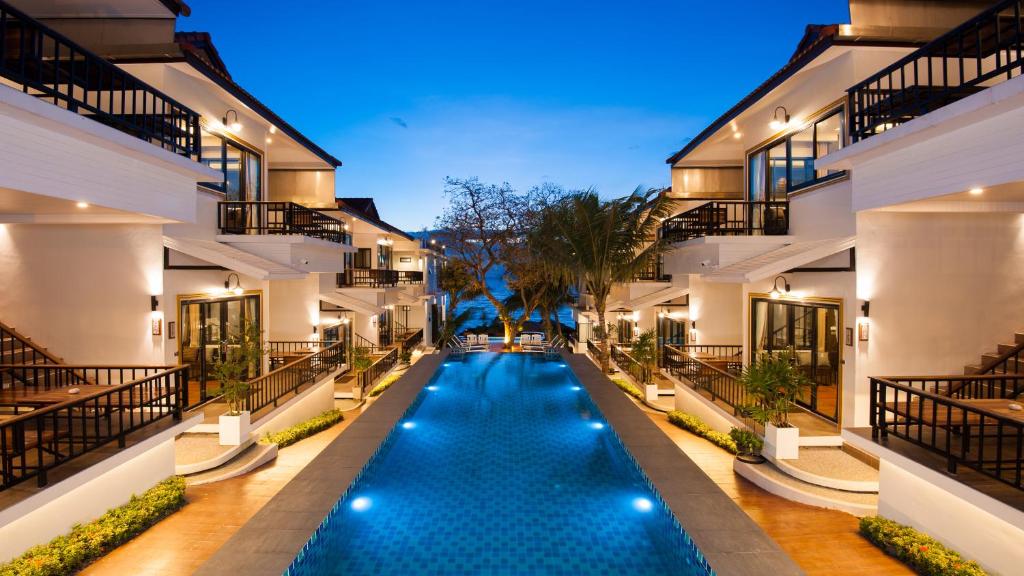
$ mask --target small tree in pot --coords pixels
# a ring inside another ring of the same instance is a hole
[[[648,385],[653,382],[653,375],[657,365],[657,356],[658,352],[657,343],[657,333],[655,329],[649,329],[640,333],[637,338],[632,344],[630,354],[643,368],[642,373],[641,384]]]
[[[219,444],[224,445],[238,445],[247,438],[250,426],[250,413],[244,410],[250,390],[249,380],[259,374],[262,367],[264,352],[262,345],[262,335],[257,324],[246,321],[238,335],[221,342],[221,359],[211,368],[211,376],[220,383],[219,392],[228,406],[228,412],[219,418]]]
[[[765,436],[766,452],[769,457],[781,459],[794,459],[798,457],[798,446],[799,430],[790,425],[788,417],[790,408],[808,386],[810,381],[795,367],[792,354],[788,352],[774,353],[765,352],[760,354],[743,371],[740,380],[752,402],[742,407],[744,413],[765,426]]]
[[[765,459],[760,453],[763,446],[763,441],[757,434],[746,428],[737,428],[733,427],[730,431],[729,435],[737,446],[737,459],[743,462],[757,464],[763,463]]]
[[[363,390],[362,381],[362,374],[374,364],[370,354],[370,349],[366,347],[355,347],[352,352],[352,368],[355,374],[356,382],[353,388],[353,392],[358,392],[359,396],[357,400],[362,397]]]

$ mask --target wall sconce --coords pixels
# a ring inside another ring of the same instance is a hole
[[[870,303],[870,301],[865,300],[861,306],[861,309],[864,317],[867,318],[869,317]]]
[[[696,322],[697,321],[693,320],[691,322],[691,328],[692,330],[696,330]]]
[[[870,323],[866,321],[862,321],[858,323],[858,340],[864,342],[869,341],[869,329]]]
[[[157,296],[155,295],[151,295],[151,301],[150,299],[151,307],[151,312],[157,312],[158,307],[159,305],[159,301]]]
[[[314,335],[318,334],[318,326],[314,324],[313,327],[313,333]]]
[[[228,109],[225,113],[223,120],[223,125],[233,132],[237,132],[242,129],[242,125],[238,119],[238,114],[236,110],[232,109]],[[228,119],[230,114],[234,114],[234,120],[229,123]]]
[[[780,130],[788,126],[790,119],[790,115],[784,106],[777,106],[773,113],[773,117],[769,124],[770,128],[774,130]],[[783,112],[782,118],[780,121],[779,114],[780,109]]]
[[[229,292],[239,296],[243,294],[244,292],[243,288],[240,285],[240,281],[239,277],[237,273],[230,273],[228,277],[224,283],[224,290],[225,294],[229,293]],[[232,289],[230,283],[233,276],[235,279],[235,284]]]
[[[784,276],[779,275],[773,281],[773,288],[769,295],[773,299],[778,299],[783,296],[788,295],[791,289],[791,286]],[[780,292],[779,285],[779,280],[782,280],[783,284],[783,288]]]

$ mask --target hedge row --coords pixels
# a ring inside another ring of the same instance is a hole
[[[623,391],[629,395],[641,401],[644,401],[644,395],[637,387],[627,380],[620,378],[610,378],[613,383]]]
[[[403,373],[393,372],[382,379],[368,394],[369,397],[374,397],[378,396],[382,393],[398,380],[402,375]]]
[[[172,477],[163,481],[139,496],[133,496],[127,504],[110,510],[93,522],[74,526],[69,534],[52,539],[49,543],[31,548],[20,557],[6,564],[0,565],[0,576],[55,576],[73,574],[91,562],[130,540],[180,508],[185,504],[185,480],[180,477]]]
[[[315,417],[276,433],[270,434],[264,437],[263,442],[269,444],[277,444],[279,448],[288,446],[333,426],[344,419],[341,411],[334,409],[325,412]]]
[[[733,454],[738,452],[737,446],[733,439],[728,435],[714,430],[697,417],[680,411],[672,411],[667,414],[668,421],[674,425],[706,439],[716,445]]]
[[[975,562],[963,558],[956,552],[949,549],[934,539],[910,527],[902,525],[880,516],[872,516],[860,519],[859,529],[862,535],[888,554],[897,558],[908,565],[922,576],[985,576],[986,572]]]

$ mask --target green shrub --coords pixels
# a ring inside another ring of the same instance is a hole
[[[729,435],[713,430],[706,424],[695,416],[678,411],[672,411],[667,414],[668,421],[674,425],[703,438],[733,454],[738,452],[737,445]]]
[[[620,378],[610,378],[613,383],[623,391],[641,401],[644,401],[644,395],[637,387],[627,380]]]
[[[31,548],[20,557],[0,566],[0,576],[55,576],[75,573],[89,563],[128,541],[180,508],[185,504],[185,480],[180,477],[172,477],[161,482],[140,496],[133,495],[127,504],[110,510],[98,519],[87,524],[74,526],[70,533],[53,539],[48,543]]]
[[[340,409],[327,411],[315,417],[276,433],[270,434],[264,437],[263,442],[269,444],[277,444],[279,448],[288,446],[333,426],[344,419]]]
[[[880,516],[872,516],[860,519],[859,529],[862,535],[888,554],[897,558],[909,566],[922,576],[985,576],[986,572],[975,562],[963,558],[956,552],[949,549],[934,539],[910,527],[902,525]]]
[[[739,428],[733,427],[729,433],[729,437],[732,439],[740,453],[749,454],[756,454],[760,452],[763,447],[763,441],[757,434],[750,430],[745,428]]]
[[[378,396],[382,393],[398,380],[403,375],[400,373],[392,373],[389,375],[384,377],[377,385],[372,388],[368,394],[369,397],[374,397]]]

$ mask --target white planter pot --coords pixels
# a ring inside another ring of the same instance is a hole
[[[652,403],[658,401],[658,389],[657,385],[645,385],[645,398],[648,403]]]
[[[791,459],[798,459],[799,455],[799,429],[795,427],[778,428],[771,424],[765,424],[765,436],[764,453],[767,457],[780,460]]]
[[[250,412],[243,412],[237,415],[232,415],[224,414],[219,417],[219,444],[223,446],[236,446],[242,444],[250,435],[251,429]]]

